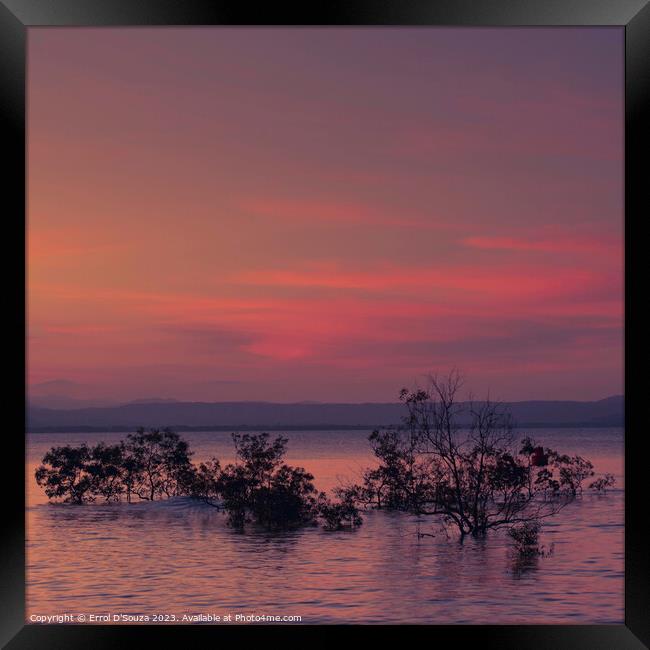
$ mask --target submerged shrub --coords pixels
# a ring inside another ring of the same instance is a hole
[[[340,500],[336,502],[330,501],[323,493],[319,502],[318,512],[323,521],[323,527],[329,531],[334,531],[348,529],[353,529],[361,525],[363,521],[357,504],[358,494],[355,488],[343,488],[334,491]]]
[[[525,438],[519,447],[515,444],[512,420],[506,408],[488,399],[480,402],[458,401],[463,381],[457,372],[441,379],[432,376],[429,390],[401,391],[400,398],[407,410],[403,425],[389,430],[373,432],[369,439],[379,466],[364,472],[362,485],[356,486],[356,503],[361,506],[404,511],[419,515],[437,515],[446,523],[456,527],[461,535],[483,536],[490,530],[510,527],[518,523],[534,522],[556,514],[580,494],[583,481],[594,474],[592,463],[582,457],[563,455],[552,449],[539,446],[529,438]]]
[[[188,443],[174,431],[142,428],[115,446],[101,442],[92,448],[86,445],[54,447],[44,455],[41,466],[35,471],[35,478],[50,499],[77,504],[92,502],[101,497],[106,502],[137,499],[148,501],[176,496],[187,495],[224,510],[232,527],[241,528],[250,521],[270,529],[314,525],[320,517],[329,529],[360,525],[361,520],[351,495],[340,493],[341,501],[332,504],[323,493],[318,493],[313,483],[314,477],[304,469],[284,463],[287,439],[280,436],[271,441],[268,433],[232,435],[238,461],[222,468],[217,458],[195,465],[190,460],[192,454]]]
[[[541,527],[540,521],[529,521],[518,525],[513,526],[508,529],[508,534],[512,540],[512,561],[511,570],[514,576],[520,576],[527,572],[538,568],[538,559],[552,556],[554,549],[553,543],[547,550],[544,546],[539,546],[539,534]]]
[[[594,490],[600,493],[605,493],[608,488],[613,487],[616,481],[615,477],[612,474],[608,473],[589,484],[589,488]]]
[[[91,449],[89,460],[85,469],[92,478],[91,492],[96,496],[101,496],[107,501],[118,501],[125,491],[124,476],[124,446],[120,445],[108,445],[100,443]]]
[[[333,503],[322,493],[318,493],[313,483],[314,477],[303,468],[291,466],[283,462],[286,451],[287,439],[281,436],[271,440],[268,433],[255,434],[232,434],[238,461],[222,468],[215,458],[210,464],[201,464],[195,474],[193,496],[224,509],[230,526],[241,529],[249,522],[270,529],[283,529],[316,524],[319,519],[324,521],[325,528],[329,530],[361,525],[362,520],[351,494],[346,495],[342,490],[336,493],[341,501]]]
[[[129,434],[123,448],[123,454],[129,465],[129,494],[133,493],[143,500],[153,500],[166,497],[184,495],[190,493],[193,484],[195,469],[190,460],[192,453],[189,449],[189,444],[176,433],[168,429],[152,429],[148,431],[141,427],[135,434]]]
[[[177,434],[169,430],[149,430],[139,429],[137,433],[128,435],[127,440],[116,445],[108,445],[101,442],[91,448],[86,445],[54,447],[43,456],[42,463],[35,472],[36,482],[43,487],[48,498],[76,504],[96,501],[98,497],[108,501],[119,501],[124,495],[129,503],[134,495],[143,501],[178,495],[189,494],[194,483],[196,470],[190,461],[189,444]]]
[[[287,440],[281,436],[270,442],[268,433],[255,434],[232,434],[238,461],[225,467],[216,481],[216,489],[223,499],[223,506],[227,513],[229,522],[233,527],[241,527],[249,521],[269,528],[286,528],[314,523],[317,513],[316,489],[313,483],[313,476],[302,468],[289,466],[283,462]]]
[[[221,465],[219,460],[214,457],[207,462],[200,463],[193,473],[193,477],[190,488],[190,495],[195,498],[199,499],[212,506],[216,507],[220,507],[218,502],[220,491],[219,478],[221,474]]]
[[[80,504],[96,500],[93,491],[93,475],[88,471],[91,457],[91,450],[84,444],[77,447],[67,446],[54,447],[44,455],[41,466],[36,469],[35,476],[38,485],[44,488],[46,495],[51,499],[60,499],[66,503]]]
[[[540,550],[538,544],[538,536],[540,528],[539,522],[536,521],[526,522],[520,525],[511,527],[507,532],[513,541],[513,545],[516,552],[520,557],[527,557],[539,555]]]

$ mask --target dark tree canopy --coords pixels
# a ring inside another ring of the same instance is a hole
[[[54,447],[43,457],[42,464],[36,471],[35,476],[38,484],[44,487],[47,496],[52,499],[60,499],[64,502],[75,503],[93,502],[102,497],[106,501],[118,501],[124,495],[129,503],[134,495],[142,500],[151,500],[189,493],[196,471],[190,460],[189,444],[173,431],[153,429],[149,431],[140,428],[137,433],[128,435],[126,441],[115,445],[108,445],[102,442],[90,448],[86,445]]]
[[[102,442],[91,448],[86,445],[54,447],[43,456],[42,465],[36,470],[35,477],[50,499],[77,504],[87,503],[102,499],[107,502],[120,501],[123,497],[129,504],[135,499],[149,501],[177,496],[189,496],[224,510],[231,526],[239,528],[250,522],[270,529],[314,525],[321,519],[328,530],[355,527],[362,523],[358,510],[349,496],[343,495],[340,502],[333,502],[315,488],[312,475],[304,469],[284,464],[287,439],[280,436],[271,441],[268,434],[232,434],[238,461],[223,467],[216,457],[196,465],[191,462],[192,453],[187,442],[176,433],[166,429],[139,430],[116,445],[108,445]]]
[[[87,472],[92,478],[92,493],[103,498],[107,501],[118,501],[125,490],[123,479],[124,475],[123,465],[124,461],[124,449],[122,445],[108,445],[100,443],[91,449],[89,461],[87,465]]]
[[[491,529],[517,527],[514,538],[538,530],[540,521],[560,511],[580,494],[584,480],[594,475],[592,463],[577,455],[570,456],[538,445],[527,436],[516,445],[511,418],[503,406],[490,400],[461,402],[457,399],[463,382],[457,372],[442,379],[431,377],[430,389],[400,392],[407,413],[402,426],[372,433],[368,439],[378,463],[364,472],[362,483],[334,490],[335,501],[316,489],[313,476],[303,468],[284,463],[288,440],[281,436],[271,439],[268,434],[232,434],[237,460],[223,467],[216,457],[194,465],[188,442],[170,429],[140,429],[115,446],[105,444],[55,447],[46,453],[34,476],[50,499],[77,504],[103,500],[107,502],[136,499],[149,501],[187,495],[223,510],[230,525],[239,529],[250,523],[270,529],[315,525],[319,520],[327,530],[354,529],[362,523],[360,507],[402,511],[422,515],[438,515],[456,527],[461,535],[483,536]],[[614,476],[607,475],[592,482],[589,487],[601,493],[614,484]]]
[[[35,471],[35,477],[38,484],[43,487],[49,499],[60,499],[65,502],[79,504],[94,500],[95,496],[92,491],[93,483],[92,475],[88,470],[91,457],[91,452],[87,445],[75,447],[67,446],[53,448],[44,455],[41,466]]]
[[[225,509],[233,526],[241,527],[244,523],[251,521],[268,528],[283,528],[316,523],[318,512],[317,492],[313,482],[313,476],[302,468],[289,466],[283,462],[287,439],[279,436],[271,442],[267,433],[257,434],[232,434],[239,462],[225,466],[217,482],[218,491],[222,496]]]
[[[426,515],[439,515],[456,526],[461,535],[481,536],[491,529],[540,520],[555,514],[573,500],[581,488],[582,481],[593,474],[593,464],[578,456],[562,455],[552,449],[537,447],[529,437],[517,446],[512,434],[513,426],[508,412],[499,404],[488,399],[478,402],[458,402],[462,380],[456,372],[442,379],[432,377],[429,390],[401,391],[400,398],[408,409],[403,426],[392,430],[373,432],[370,439],[379,467],[365,471],[362,485],[353,487],[358,502],[371,507],[400,510]]]
[[[129,494],[133,493],[141,499],[153,501],[153,499],[187,494],[193,480],[194,469],[190,460],[191,454],[188,443],[176,433],[168,429],[151,429],[149,432],[141,428],[134,434],[129,434],[123,448],[123,454],[129,465]]]

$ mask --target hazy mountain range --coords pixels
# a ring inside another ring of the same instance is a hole
[[[44,431],[131,430],[139,426],[152,427],[168,427],[180,429],[237,429],[344,428],[371,428],[398,424],[405,413],[405,406],[399,403],[362,403],[358,404],[301,402],[296,403],[246,402],[184,402],[156,398],[140,400],[120,405],[57,409],[45,407],[32,400],[28,408],[28,430],[35,432]],[[547,426],[572,426],[581,427],[622,426],[624,422],[624,397],[619,395],[596,401],[527,401],[507,403],[518,426],[540,427]]]

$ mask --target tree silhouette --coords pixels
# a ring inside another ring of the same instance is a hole
[[[123,455],[124,449],[122,445],[107,445],[103,443],[99,443],[91,449],[86,467],[86,471],[91,478],[91,490],[94,495],[102,496],[107,501],[118,501],[125,490],[125,485],[123,480],[124,468],[124,459]]]
[[[335,493],[339,500],[337,502],[333,502],[322,493],[319,497],[318,510],[319,515],[324,521],[324,528],[329,531],[335,531],[347,529],[353,529],[361,525],[363,521],[357,504],[358,500],[358,492],[353,488],[337,488]]]
[[[193,481],[194,469],[190,460],[191,453],[187,442],[176,433],[168,429],[152,429],[148,431],[141,427],[135,434],[128,434],[124,449],[124,456],[129,468],[129,494],[134,493],[141,499],[153,501],[158,498],[187,494]]]
[[[317,492],[313,482],[314,477],[302,468],[286,465],[283,461],[286,450],[287,439],[280,436],[270,442],[268,433],[255,434],[232,434],[238,462],[225,466],[216,483],[217,492],[221,495],[231,526],[241,527],[250,520],[267,528],[285,528],[314,523],[318,513]]]
[[[93,479],[88,467],[91,456],[90,450],[86,444],[77,447],[73,447],[69,445],[53,448],[45,454],[42,460],[42,465],[38,467],[35,473],[35,477],[38,484],[43,487],[48,498],[61,498],[64,502],[78,504],[94,500],[95,497],[92,492]]]
[[[462,403],[457,400],[463,381],[457,371],[444,378],[431,377],[429,390],[401,391],[400,398],[408,410],[403,426],[392,430],[375,432],[369,437],[380,466],[365,473],[363,484],[351,488],[359,503],[373,507],[394,509],[426,515],[439,515],[457,527],[461,535],[481,536],[491,529],[538,521],[556,513],[572,501],[580,490],[582,481],[593,474],[592,464],[579,456],[566,456],[548,448],[539,453],[532,440],[527,437],[517,451],[512,434],[512,422],[509,414],[500,404],[490,401]]]
[[[269,434],[232,434],[237,460],[223,467],[216,457],[194,466],[188,442],[170,429],[138,429],[121,443],[54,447],[46,453],[34,476],[49,498],[79,505],[101,498],[108,502],[136,498],[147,501],[187,495],[224,510],[232,527],[241,528],[249,521],[269,529],[314,525],[320,519],[327,530],[354,529],[362,523],[359,507],[396,510],[425,515],[437,515],[456,526],[462,538],[466,535],[481,536],[494,528],[519,526],[531,531],[541,520],[560,511],[580,493],[583,480],[594,475],[593,465],[583,457],[564,455],[526,438],[516,447],[509,413],[499,404],[489,400],[462,402],[457,400],[462,381],[457,372],[441,379],[432,376],[429,390],[401,391],[400,398],[408,411],[402,426],[373,433],[368,437],[379,466],[364,471],[362,483],[334,490],[335,502],[316,489],[313,476],[303,468],[290,466],[284,462],[288,440],[280,435],[271,441]],[[615,483],[611,474],[591,483],[589,487],[601,492]]]

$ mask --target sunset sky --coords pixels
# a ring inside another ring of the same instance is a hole
[[[34,395],[47,390],[87,398],[122,400],[155,397],[189,400],[394,401],[400,387],[422,382],[425,373],[459,367],[475,391],[506,399],[597,399],[623,391],[623,29],[275,29],[169,28],[147,29],[30,29],[28,40],[28,379]]]

